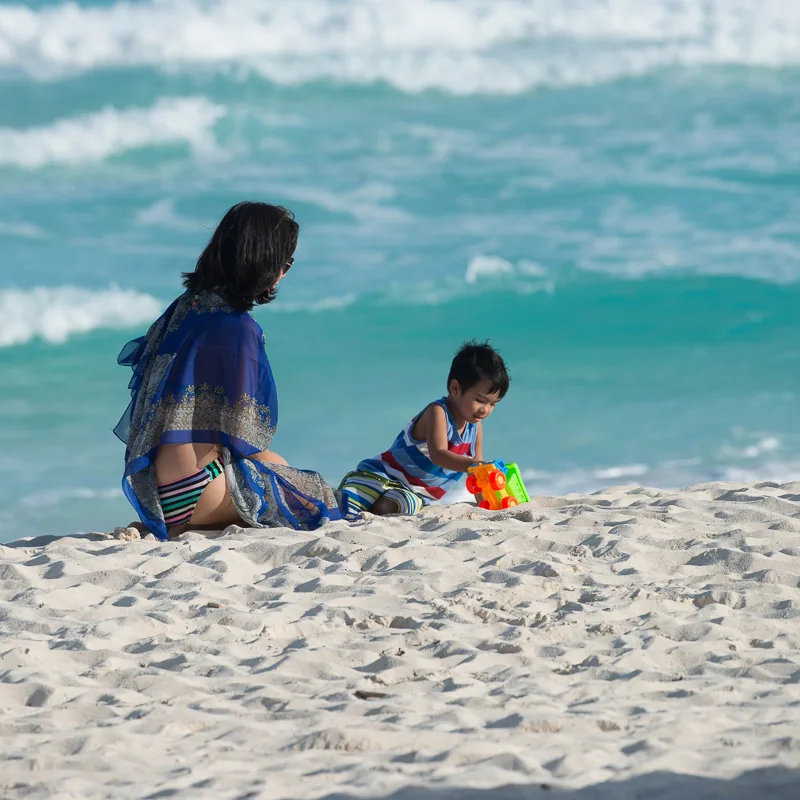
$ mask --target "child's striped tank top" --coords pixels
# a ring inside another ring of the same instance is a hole
[[[390,448],[374,458],[364,460],[358,464],[357,470],[383,475],[404,485],[410,490],[427,501],[441,499],[449,488],[453,486],[465,473],[440,468],[430,460],[427,442],[413,438],[411,432],[427,406],[405,428],[397,437]],[[474,456],[478,424],[467,423],[463,432],[459,434],[444,397],[432,403],[444,407],[447,421],[448,449],[455,454]]]

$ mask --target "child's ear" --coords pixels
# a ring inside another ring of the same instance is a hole
[[[451,394],[456,396],[461,393],[460,386],[459,382],[455,379],[452,379],[449,384],[448,389]]]

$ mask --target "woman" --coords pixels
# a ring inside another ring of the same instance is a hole
[[[314,472],[294,469],[269,448],[277,422],[277,397],[262,330],[249,313],[254,306],[274,301],[279,283],[291,266],[300,228],[289,210],[262,203],[242,202],[228,210],[197,262],[194,272],[183,274],[185,291],[150,328],[146,336],[128,343],[118,358],[120,364],[132,367],[131,403],[114,431],[127,446],[122,489],[149,530],[162,540],[177,536],[189,527],[221,528],[233,523],[256,527],[289,525],[299,529],[314,529],[325,521],[344,518],[339,496]]]

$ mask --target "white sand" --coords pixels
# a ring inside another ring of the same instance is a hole
[[[730,797],[800,798],[800,531],[800,483],[787,485],[705,485],[677,493],[625,487],[586,497],[540,498],[511,512],[486,513],[466,505],[431,507],[420,516],[331,525],[316,534],[232,529],[215,540],[192,532],[176,543],[78,537],[43,543],[28,539],[0,549],[0,798],[304,798],[357,796],[436,800],[521,798]]]

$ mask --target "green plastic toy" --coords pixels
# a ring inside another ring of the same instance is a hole
[[[509,462],[506,466],[506,472],[507,486],[511,494],[517,499],[519,503],[529,502],[530,499],[523,481],[517,464]]]

